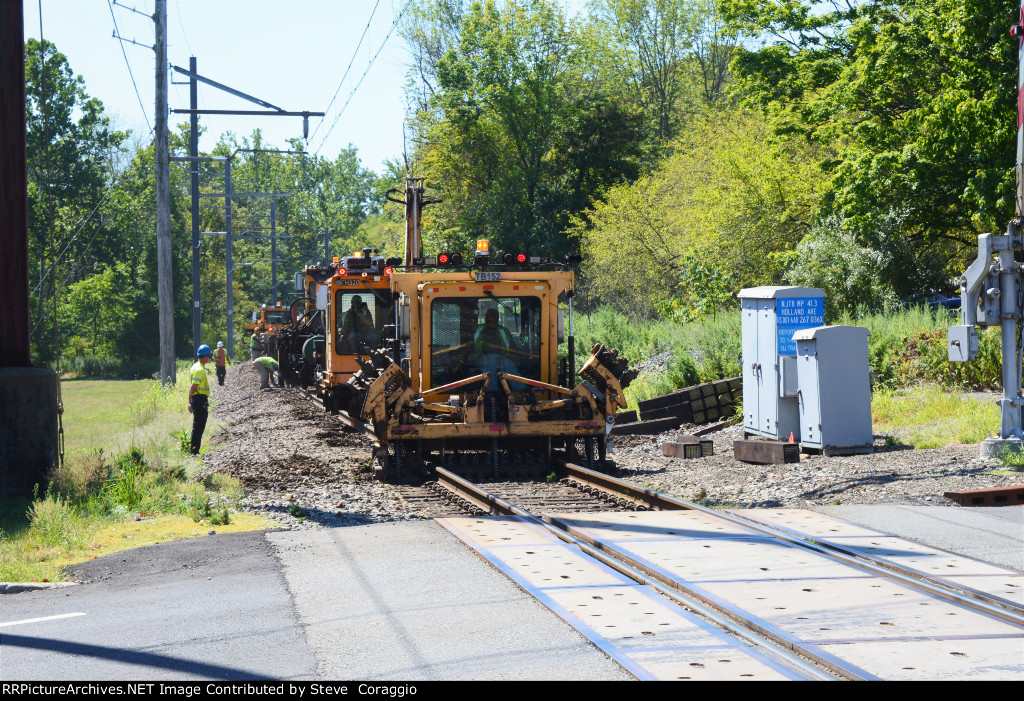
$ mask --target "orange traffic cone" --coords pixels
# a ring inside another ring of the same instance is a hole
[[[795,443],[793,431],[792,433],[791,431],[788,442],[791,443]]]

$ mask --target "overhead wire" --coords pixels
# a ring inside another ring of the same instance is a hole
[[[120,38],[120,34],[110,0],[107,0],[109,10],[113,21],[115,32],[117,36],[136,95],[143,113],[144,118],[151,134],[154,128],[149,124],[148,115],[143,104],[141,97],[124,48],[124,44]]]
[[[342,76],[338,86],[325,112],[329,113],[349,73],[369,28],[381,0],[377,0],[357,45],[354,50],[351,58]],[[322,119],[310,136],[310,140],[314,137],[323,123]]]
[[[322,149],[334,128],[336,126],[348,105],[359,88],[393,33],[398,26],[405,12],[412,3],[412,0],[407,0],[398,14],[395,18],[390,29],[357,83],[350,93],[346,101],[335,118],[320,144],[315,151],[319,155],[320,148]]]

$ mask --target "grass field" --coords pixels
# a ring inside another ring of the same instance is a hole
[[[921,385],[911,388],[894,391],[875,391],[872,400],[872,412],[873,426],[876,433],[886,433],[903,443],[921,449],[941,447],[948,445],[977,443],[998,432],[1000,425],[1000,409],[993,399],[948,390],[932,385]]]
[[[186,438],[191,430],[191,416],[186,409],[187,382],[179,373],[178,385],[165,389],[153,380],[63,380],[65,463],[53,474],[49,490],[33,499],[11,499],[0,502],[0,581],[55,581],[64,566],[128,548],[204,535],[213,527],[220,533],[266,528],[271,522],[248,514],[228,513],[243,493],[238,482],[218,474],[196,483],[201,462],[183,450],[181,430]],[[214,405],[203,441],[204,447],[217,428]]]

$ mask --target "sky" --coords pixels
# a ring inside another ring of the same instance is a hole
[[[396,29],[387,37],[407,0],[168,0],[168,61],[187,70],[190,56],[196,56],[199,74],[288,111],[326,111],[324,119],[311,117],[306,151],[332,159],[350,143],[356,147],[363,166],[381,172],[384,160],[402,159],[405,110],[404,85],[410,56]],[[66,56],[72,70],[83,77],[88,94],[102,101],[116,128],[129,130],[148,141],[154,120],[155,85],[154,22],[154,0],[29,0],[27,0],[24,1],[25,37],[40,38],[40,6],[43,36]],[[224,132],[233,131],[240,139],[261,128],[264,141],[284,149],[285,139],[302,136],[302,117],[204,116],[200,118],[207,131],[201,139],[200,150],[209,151]],[[261,110],[260,106],[201,83],[198,90],[199,109]],[[173,83],[169,86],[169,109],[189,108],[187,77],[171,71]],[[188,122],[188,115],[170,114],[170,125]],[[146,45],[138,46],[112,38],[116,25],[120,36]]]

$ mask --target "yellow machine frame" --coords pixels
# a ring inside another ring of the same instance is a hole
[[[573,292],[574,273],[567,270],[502,271],[500,281],[476,282],[473,272],[394,273],[391,279],[392,289],[401,295],[399,305],[408,305],[409,358],[407,374],[393,363],[369,386],[361,417],[371,422],[380,444],[396,441],[466,438],[496,439],[511,436],[581,438],[604,436],[614,422],[615,411],[626,406],[619,380],[593,355],[578,374],[586,379],[574,388],[557,386],[558,296]],[[431,360],[424,347],[431,335],[430,310],[435,299],[456,297],[481,298],[487,290],[497,296],[536,296],[542,301],[541,380],[497,373],[508,402],[508,422],[496,423],[486,420],[483,391],[459,392],[462,387],[487,377],[486,373],[440,387],[427,387]],[[567,419],[537,419],[547,411],[574,407],[579,417]],[[527,401],[524,393],[509,390],[509,380],[529,385],[533,401]],[[462,396],[458,408],[442,402],[453,394]]]

